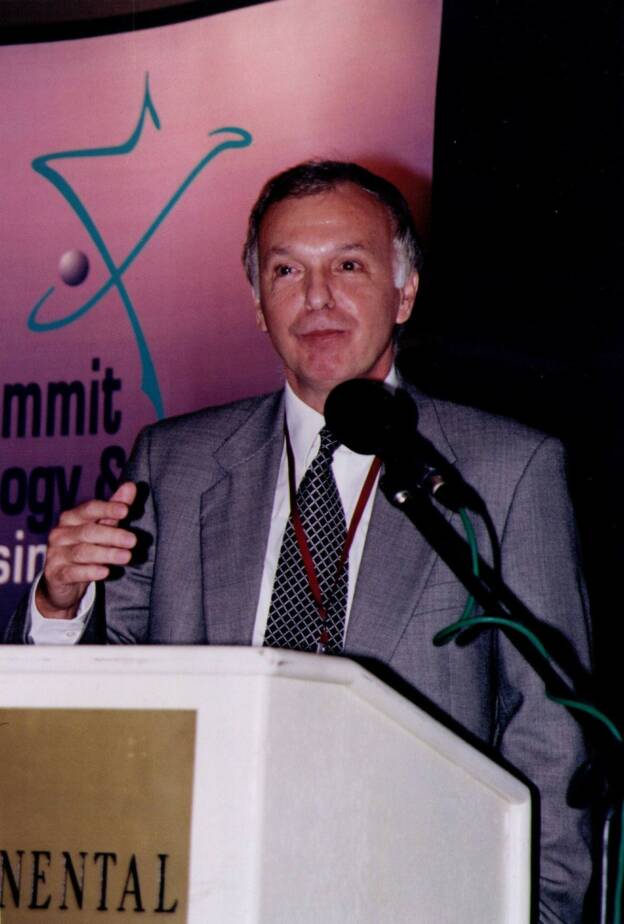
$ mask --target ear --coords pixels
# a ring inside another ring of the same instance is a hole
[[[412,312],[419,284],[419,272],[413,271],[409,276],[405,284],[400,291],[400,301],[396,321],[397,324],[403,324],[408,320]]]
[[[255,314],[257,327],[263,332],[268,332],[263,310],[261,304],[260,298],[252,287],[252,295],[255,306]]]

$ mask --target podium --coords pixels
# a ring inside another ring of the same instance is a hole
[[[530,911],[530,794],[526,786],[353,661],[270,649],[201,647],[0,647],[0,922],[10,924],[167,920],[192,924],[423,924],[528,924]]]

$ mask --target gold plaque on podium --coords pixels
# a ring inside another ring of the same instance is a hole
[[[0,924],[30,924],[35,921],[56,924],[90,924],[95,920],[186,921],[196,712],[189,710],[31,709],[0,709]]]

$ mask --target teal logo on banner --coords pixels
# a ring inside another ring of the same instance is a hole
[[[148,76],[146,75],[144,97],[136,126],[126,141],[115,146],[54,152],[37,157],[32,162],[33,169],[51,183],[64,198],[83,224],[103,260],[109,274],[107,281],[83,304],[66,316],[50,321],[40,320],[41,310],[56,288],[51,286],[34,305],[28,318],[28,328],[34,332],[45,332],[66,326],[78,320],[94,308],[111,289],[116,289],[122,302],[138,349],[141,365],[141,389],[150,401],[159,420],[166,414],[156,371],[138,314],[123,280],[124,275],[181,198],[209,163],[226,150],[247,147],[252,143],[252,135],[240,127],[221,127],[210,132],[209,137],[219,137],[218,141],[198,162],[175,191],[125,258],[118,265],[114,260],[104,238],[87,208],[69,182],[50,164],[64,160],[121,156],[131,153],[140,140],[146,120],[150,118],[155,128],[160,130],[160,120],[151,96]],[[87,269],[82,269],[83,279]],[[77,273],[82,268],[78,264]]]

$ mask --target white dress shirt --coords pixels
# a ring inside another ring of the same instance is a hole
[[[35,580],[31,588],[29,600],[30,618],[31,629],[29,635],[29,640],[36,644],[63,645],[69,645],[77,643],[82,635],[88,618],[95,602],[95,582],[90,583],[81,601],[76,616],[72,619],[63,619],[45,618],[38,609],[35,602],[35,595],[42,573],[40,573]]]
[[[284,444],[277,482],[254,626],[252,645],[261,646],[264,638],[275,576],[284,532],[290,512],[287,454]],[[285,389],[285,411],[295,464],[295,482],[298,486],[305,472],[318,452],[320,444],[319,433],[325,423],[324,417],[299,399],[287,383]],[[33,583],[29,600],[31,627],[29,639],[36,644],[73,645],[80,639],[95,600],[95,583],[90,583],[76,615],[72,620],[44,618],[36,607],[35,594],[41,575]],[[360,493],[374,457],[357,454],[341,444],[335,451],[332,462],[332,469],[348,525],[351,521]],[[346,631],[374,499],[375,485],[367,501],[349,551],[347,606],[345,624]],[[393,366],[386,380],[386,384],[396,387],[399,381]]]
[[[277,482],[252,642],[256,646],[262,645],[266,628],[273,586],[284,533],[290,512],[287,452],[284,444]],[[285,412],[295,464],[295,482],[298,487],[307,469],[319,451],[320,443],[320,431],[325,424],[325,418],[300,400],[287,383],[285,391]],[[338,445],[332,460],[332,469],[348,525],[351,520],[362,488],[374,457],[356,454],[343,445]],[[348,558],[348,588],[345,630],[347,626],[375,493],[374,487],[370,494],[351,545]],[[388,380],[388,384],[396,384],[396,376],[393,370]]]

